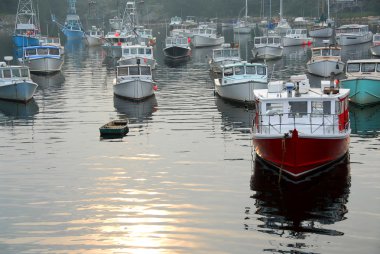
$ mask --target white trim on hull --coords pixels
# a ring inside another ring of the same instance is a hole
[[[221,85],[219,79],[215,79],[215,88],[216,92],[219,96],[223,98],[240,102],[249,103],[253,103],[254,101],[254,96],[253,91],[256,89],[263,89],[267,88],[267,83],[263,82],[253,81],[247,81],[242,83],[238,82],[237,82],[233,84],[225,85]]]
[[[47,58],[30,59],[26,59],[24,63],[28,66],[31,72],[47,73],[51,73],[60,71],[64,61],[63,58],[57,58],[45,57]]]
[[[252,53],[254,58],[263,59],[273,59],[282,57],[283,53],[283,47],[264,46],[262,47],[257,47],[252,49]]]
[[[223,36],[214,38],[202,36],[196,35],[194,35],[192,42],[193,46],[196,47],[200,47],[217,46],[222,44],[226,41],[225,40]]]
[[[113,85],[114,94],[120,97],[121,97],[134,100],[142,100],[153,95],[154,91],[153,87],[154,85],[153,81],[149,80],[143,80],[139,78],[136,78],[132,79],[126,80],[116,84]]]
[[[312,74],[317,75],[323,77],[330,77],[332,72],[336,75],[342,73],[344,70],[344,64],[342,61],[326,60],[321,60],[323,61],[308,62],[307,65],[308,72]],[[336,68],[337,66],[338,64],[338,68]]]

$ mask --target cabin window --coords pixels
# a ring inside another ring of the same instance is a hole
[[[377,68],[376,71],[379,72],[380,72],[380,64],[377,64]]]
[[[332,55],[335,56],[340,56],[340,50],[334,49],[332,51]]]
[[[140,69],[141,75],[151,75],[150,67],[148,66],[141,66]]]
[[[118,76],[128,76],[128,68],[126,67],[120,67],[122,68],[118,68]]]
[[[229,57],[232,55],[229,53],[232,53],[228,50],[227,50],[222,53],[224,53],[224,57]]]
[[[124,49],[123,52],[124,55],[128,55],[129,53],[129,49],[127,48],[128,49]]]
[[[235,72],[235,75],[244,75],[244,68],[242,67],[236,67],[234,68]]]
[[[59,55],[59,49],[57,48],[50,48],[49,50],[49,54],[52,55]]]
[[[207,30],[207,34],[212,34],[212,30],[208,29]]]
[[[29,56],[36,55],[36,49],[27,49],[26,52],[26,56]]]
[[[21,68],[21,76],[24,77],[28,78],[29,76],[29,72],[27,68]]]
[[[266,75],[266,68],[261,66],[257,66],[257,74],[260,75]]]
[[[139,72],[138,67],[132,66],[134,67],[129,67],[129,74],[132,75],[139,75]]]
[[[137,55],[137,49],[135,48],[131,48],[131,54],[135,55],[136,53]]]
[[[256,67],[254,66],[247,66],[246,69],[246,73],[249,74],[256,74]]]
[[[257,44],[262,44],[260,42],[260,38],[255,38],[254,43]]]
[[[149,48],[146,49],[146,54],[149,55],[153,54],[152,53],[152,50]]]
[[[4,78],[11,78],[11,73],[10,69],[4,69],[3,72]]]
[[[283,104],[281,103],[267,103],[266,106],[266,110],[265,114],[267,115],[282,114],[283,112]]]
[[[360,72],[360,64],[358,63],[351,63],[349,64],[348,64],[347,68],[347,72]]]
[[[327,49],[322,49],[322,56],[329,56],[329,51],[331,50]]]
[[[306,30],[302,30],[301,33],[302,34],[306,34],[308,32]]]
[[[37,51],[38,55],[47,55],[48,53],[48,48],[38,48]]]
[[[292,117],[301,117],[305,115],[307,115],[307,101],[299,101],[301,102],[295,101],[290,101],[289,104],[290,107],[289,112],[289,116]]]
[[[280,44],[280,38],[274,38],[274,43],[276,44]]]
[[[240,56],[239,55],[239,54],[238,50],[235,50],[231,51],[231,56],[236,57]]]
[[[145,48],[139,48],[138,51],[138,53],[142,55],[145,54],[144,49]]]
[[[273,38],[268,38],[268,44],[273,44]]]
[[[3,74],[1,69],[0,72],[0,78],[3,78]]]
[[[218,58],[222,56],[222,52],[218,50],[219,51],[215,51],[214,54],[216,58]]]
[[[331,102],[329,101],[323,101],[323,114],[331,114]]]
[[[375,68],[376,64],[374,63],[363,63],[362,66],[362,72],[375,72]]]
[[[373,41],[380,41],[380,35],[376,35],[373,37]]]
[[[338,116],[339,115],[343,112],[343,103],[339,101],[336,101],[335,106],[335,112]]]
[[[231,67],[227,68],[225,68],[224,71],[224,76],[231,76],[233,73],[233,68]]]
[[[315,56],[321,56],[321,51],[319,50],[315,50],[311,53]]]
[[[314,114],[319,115],[323,114],[323,105],[322,101],[312,101],[311,104],[311,113]]]
[[[21,77],[20,72],[21,71],[17,68],[13,69],[12,70],[12,76],[15,77]]]

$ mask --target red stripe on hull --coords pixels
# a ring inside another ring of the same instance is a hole
[[[316,138],[298,136],[293,134],[293,137],[285,138],[253,138],[253,143],[255,147],[256,154],[266,161],[288,173],[294,177],[300,176],[320,167],[322,167],[343,157],[347,153],[349,146],[349,136],[332,138],[324,138],[320,137]]]

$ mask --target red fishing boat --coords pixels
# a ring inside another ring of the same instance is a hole
[[[297,178],[307,175],[335,162],[342,158],[347,154],[349,147],[350,128],[348,104],[349,89],[339,89],[339,82],[321,81],[321,88],[311,88],[306,75],[291,76],[290,82],[277,81],[269,82],[268,89],[254,90],[256,109],[253,128],[253,144],[257,156],[276,168],[292,177]]]

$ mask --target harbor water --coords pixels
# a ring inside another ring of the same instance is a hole
[[[26,104],[0,101],[0,253],[12,254],[145,253],[379,253],[380,249],[380,136],[380,106],[361,108],[351,106],[350,115],[352,131],[349,156],[316,180],[296,184],[280,181],[275,173],[254,158],[250,130],[254,109],[228,102],[216,96],[208,70],[208,56],[213,52],[211,48],[193,49],[191,60],[175,66],[165,63],[162,51],[166,27],[159,27],[153,31],[157,38],[155,53],[158,65],[155,75],[158,87],[154,97],[138,103],[114,97],[112,86],[115,73],[113,60],[107,58],[101,47],[89,48],[78,42],[65,42],[65,61],[62,72],[47,76],[33,75],[33,79],[39,86],[33,100]],[[289,78],[291,74],[305,74],[306,63],[310,56],[310,47],[285,47],[284,58],[267,63],[272,80]],[[129,133],[123,139],[100,139],[99,127],[112,120],[129,118]],[[369,44],[343,47],[343,61],[368,57]],[[251,39],[249,35],[234,36],[234,41],[239,41],[243,58],[250,59]],[[12,54],[10,34],[0,34],[0,57]],[[228,29],[225,33],[226,41],[233,41],[233,32]],[[319,86],[321,79],[310,76],[312,86]]]

